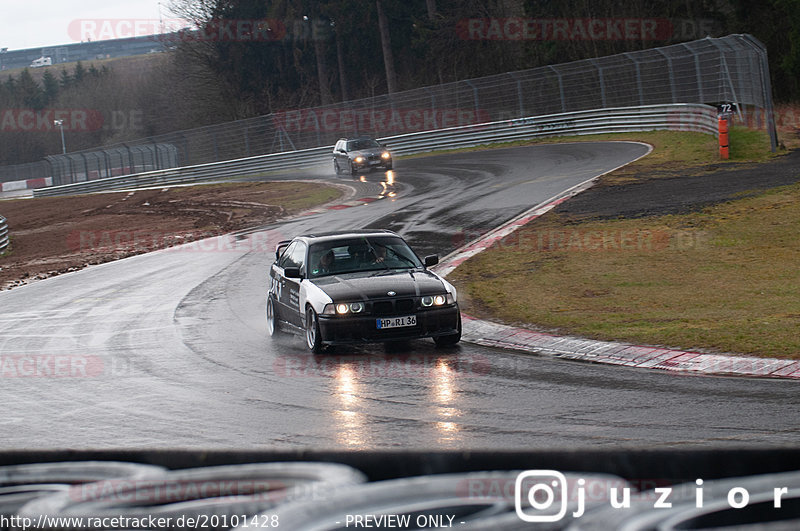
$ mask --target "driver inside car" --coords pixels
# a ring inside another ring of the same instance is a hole
[[[335,256],[333,250],[329,250],[328,252],[324,254],[320,257],[318,267],[316,273],[319,274],[323,274],[332,273],[334,269],[335,261]]]

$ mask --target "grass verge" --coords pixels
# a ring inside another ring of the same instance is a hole
[[[451,276],[463,294],[467,311],[482,317],[494,317],[506,322],[588,337],[717,352],[800,359],[800,268],[800,242],[796,236],[800,217],[800,185],[792,185],[707,208],[695,213],[640,218],[576,222],[551,212],[459,267]],[[619,185],[637,175],[659,174],[665,167],[686,168],[687,173],[702,166],[704,150],[711,149],[688,136],[656,133],[637,137],[656,146],[653,154],[603,179]],[[747,145],[739,153],[741,160],[762,158],[761,148]],[[754,134],[749,140],[756,144],[763,139]]]

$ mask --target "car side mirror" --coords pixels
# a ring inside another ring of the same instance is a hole
[[[431,267],[436,265],[439,263],[439,259],[438,255],[429,255],[424,258],[424,263],[425,267]]]
[[[287,278],[298,279],[302,279],[300,268],[296,267],[288,267],[284,269],[284,276]]]
[[[283,241],[285,242],[280,242],[276,247],[275,253],[275,257],[276,261],[278,260],[289,245],[290,241]]]

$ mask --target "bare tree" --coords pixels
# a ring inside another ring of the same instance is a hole
[[[344,55],[342,43],[342,39],[339,28],[334,25],[334,32],[336,43],[337,60],[338,74],[342,101],[348,101],[349,97],[347,77],[344,60]]]
[[[393,93],[397,92],[397,79],[393,55],[392,52],[388,21],[384,11],[380,0],[376,0],[376,4],[378,17],[378,21],[387,80],[387,85],[388,93]]]
[[[426,0],[427,13],[428,15],[429,20],[434,20],[436,16],[436,0]]]

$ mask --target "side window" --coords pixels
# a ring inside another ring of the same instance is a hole
[[[286,251],[282,257],[279,265],[284,268],[289,267],[293,267],[302,268],[305,262],[306,244],[302,242],[294,242]]]
[[[282,268],[286,268],[289,261],[293,251],[298,246],[298,242],[292,242],[289,246],[283,253],[278,261],[278,266]],[[292,265],[288,265],[290,267]]]

